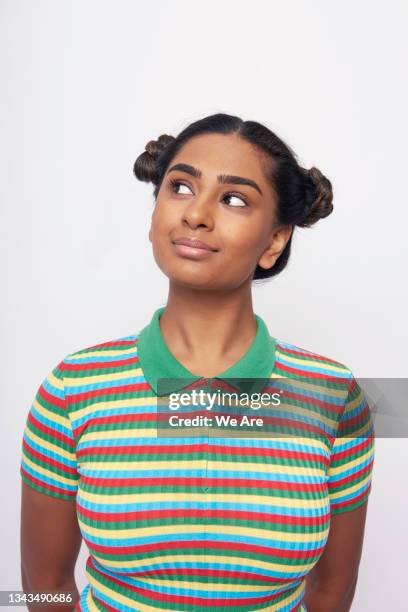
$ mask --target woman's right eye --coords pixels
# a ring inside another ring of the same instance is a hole
[[[174,193],[183,195],[184,194],[188,193],[186,192],[182,192],[178,191],[178,187],[185,187],[185,188],[190,190],[190,194],[191,192],[191,191],[189,187],[184,183],[180,181],[172,180],[170,182],[171,184],[171,188]]]

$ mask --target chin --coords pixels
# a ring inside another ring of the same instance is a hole
[[[191,273],[184,273],[175,274],[167,273],[166,275],[171,283],[186,287],[198,289],[202,288],[203,289],[216,288],[217,283],[217,279],[213,277],[207,277],[202,274],[198,274],[196,271]]]
[[[204,270],[199,271],[195,265],[190,267],[186,266],[184,270],[180,270],[180,266],[176,266],[162,265],[164,266],[159,266],[164,275],[169,279],[170,283],[192,289],[216,289],[223,288],[218,285],[219,280],[219,275],[213,274],[205,274]]]

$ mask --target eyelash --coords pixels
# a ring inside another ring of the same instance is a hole
[[[182,185],[186,186],[190,189],[189,185],[182,181],[173,179],[169,179],[169,180],[171,187],[172,192],[175,193],[175,189],[176,185]],[[240,194],[237,194],[233,192],[226,192],[228,193],[224,194],[224,198],[228,195],[236,197],[242,200],[246,206],[248,206],[248,202],[245,197]],[[240,207],[236,207],[234,208],[238,208]],[[175,194],[178,195],[180,194]]]

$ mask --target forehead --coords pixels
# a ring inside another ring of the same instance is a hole
[[[180,162],[191,164],[201,170],[204,178],[212,178],[219,174],[231,174],[253,179],[267,187],[265,172],[265,154],[255,146],[234,134],[202,134],[192,138],[186,142],[171,161],[170,166]]]

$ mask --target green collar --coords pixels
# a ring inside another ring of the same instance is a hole
[[[139,361],[145,377],[157,396],[159,379],[171,379],[160,382],[160,395],[165,395],[172,392],[179,391],[193,382],[205,378],[193,374],[181,364],[169,350],[163,338],[160,327],[159,319],[166,307],[160,307],[154,313],[150,323],[139,332],[137,344]],[[250,379],[250,390],[262,389],[273,372],[275,361],[275,352],[276,340],[269,335],[267,326],[261,317],[255,314],[257,325],[257,331],[253,341],[248,350],[240,360],[228,369],[213,378],[218,379]],[[243,391],[245,384],[245,380],[235,381],[228,382]]]

